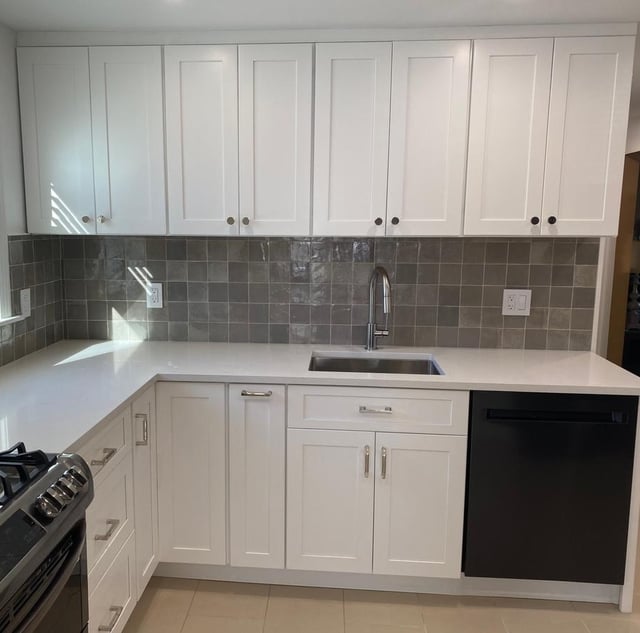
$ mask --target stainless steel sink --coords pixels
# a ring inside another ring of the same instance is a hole
[[[347,355],[335,356],[315,354],[310,359],[309,371],[346,372],[408,374],[440,375],[444,373],[432,357],[424,356],[377,356]]]

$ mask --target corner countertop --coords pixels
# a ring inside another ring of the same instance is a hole
[[[0,369],[0,451],[21,440],[29,447],[55,452],[75,449],[97,431],[100,424],[156,380],[303,384],[434,389],[524,391],[613,394],[640,396],[640,379],[591,352],[442,348],[384,348],[380,353],[432,354],[444,372],[442,376],[354,373],[312,372],[307,369],[312,351],[363,351],[357,347],[314,345],[297,345],[154,342],[79,341],[69,340],[55,344]]]

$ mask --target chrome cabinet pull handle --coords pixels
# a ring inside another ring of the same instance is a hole
[[[98,221],[98,223],[103,224],[109,220],[110,219],[103,215],[98,215],[97,219]]]
[[[230,224],[230,226],[235,224],[235,219],[233,216],[229,216],[226,221],[229,226]]]
[[[115,455],[119,450],[116,448],[104,448],[103,451],[104,456],[102,460],[92,459],[91,462],[91,466],[100,466],[104,467]]]
[[[359,413],[364,414],[392,414],[393,411],[391,406],[386,406],[383,408],[372,408],[362,405],[359,408]]]
[[[246,397],[270,397],[274,394],[271,390],[260,392],[262,391],[254,391],[242,390],[241,392],[241,396]]]
[[[83,223],[87,224],[91,222],[91,218],[89,216],[85,215],[81,217]]]
[[[106,533],[101,535],[95,535],[94,539],[97,541],[108,541],[112,536],[120,524],[120,520],[116,519],[107,519],[105,523],[109,526]]]
[[[382,447],[381,452],[382,461],[381,466],[381,477],[382,479],[386,479],[387,475],[387,449],[384,447]]]
[[[367,478],[369,477],[370,463],[370,447],[366,444],[364,451],[365,451],[364,468],[364,477]]]
[[[246,226],[248,226],[250,222],[250,218],[246,216],[242,218],[242,224]]]
[[[111,620],[108,625],[98,625],[98,631],[103,632],[109,633],[113,631],[121,615],[125,608],[121,606],[113,606],[108,610],[113,613],[113,615]]]
[[[134,416],[135,420],[142,420],[142,427],[143,437],[142,441],[137,440],[136,443],[137,446],[147,446],[149,438],[148,433],[148,415],[146,414],[139,413]]]

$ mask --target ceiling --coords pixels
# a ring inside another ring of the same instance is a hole
[[[575,23],[617,22],[640,22],[640,0],[0,0],[0,22],[17,31],[159,31],[249,29],[395,28],[411,27]],[[634,102],[640,105],[640,47],[638,48]]]

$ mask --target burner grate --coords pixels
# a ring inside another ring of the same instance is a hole
[[[42,451],[35,451],[27,452],[24,443],[20,442],[7,450],[0,452],[0,509],[4,506],[44,472],[56,461],[55,456],[48,455]]]

